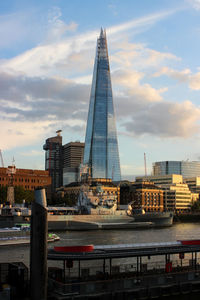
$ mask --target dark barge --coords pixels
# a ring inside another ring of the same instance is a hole
[[[200,293],[200,268],[198,255],[200,251],[200,240],[195,241],[182,241],[162,243],[134,244],[124,245],[84,246],[87,248],[81,248],[78,246],[73,248],[67,247],[56,247],[48,251],[48,260],[62,262],[62,268],[54,267],[49,268],[49,275],[48,290],[50,299],[143,299],[159,299],[162,297],[195,293]],[[156,261],[157,256],[163,259],[163,265],[158,268]],[[123,259],[130,261],[129,268],[123,268]],[[154,267],[149,267],[151,259]],[[95,268],[95,272],[90,272]]]

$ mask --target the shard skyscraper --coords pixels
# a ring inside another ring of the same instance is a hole
[[[84,159],[84,165],[88,165],[90,169],[92,179],[93,178],[104,178],[111,179],[114,181],[120,181],[121,179],[120,166],[117,137],[115,116],[114,112],[112,91],[111,82],[109,62],[107,45],[106,32],[101,29],[100,37],[98,38],[97,43],[96,55],[94,67],[89,109],[85,142]]]

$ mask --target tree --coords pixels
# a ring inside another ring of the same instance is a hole
[[[14,193],[15,203],[22,203],[24,199],[27,203],[31,204],[30,203],[34,200],[34,191],[29,190],[25,190],[22,186],[15,186],[14,189]],[[7,199],[7,192],[8,186],[0,186],[0,203],[6,203]]]
[[[200,209],[200,201],[198,200],[196,201],[192,204],[191,209],[193,211],[199,211]]]
[[[15,202],[18,203],[22,203],[24,199],[27,203],[31,204],[30,203],[34,200],[34,192],[29,190],[25,190],[22,186],[15,186],[14,188],[15,198]]]
[[[0,203],[5,203],[7,199],[7,186],[0,186]]]

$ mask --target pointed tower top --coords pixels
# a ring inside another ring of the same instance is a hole
[[[101,26],[100,37],[98,38],[105,38],[106,36],[106,30],[104,28],[104,31],[102,27]]]

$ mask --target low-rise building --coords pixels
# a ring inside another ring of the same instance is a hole
[[[23,169],[18,169],[17,167],[16,172],[13,176],[13,185],[16,186],[21,186],[26,190],[34,190],[39,187],[44,187],[46,190],[48,196],[51,183],[51,178],[48,171],[41,170]],[[9,184],[9,178],[8,169],[6,168],[1,167],[0,170],[0,186],[8,186]]]
[[[120,186],[120,205],[125,205],[131,203],[131,205],[133,209],[143,209],[148,212],[149,211],[162,211],[164,210],[163,201],[163,191],[153,183],[148,181],[136,181],[136,182],[128,184],[129,183],[125,183]]]
[[[184,183],[187,183],[189,188],[191,191],[191,192],[200,194],[200,177],[192,177],[190,178],[184,178]]]
[[[192,193],[189,188],[187,184],[175,183],[173,184],[163,185],[159,186],[163,189],[164,193],[164,210],[167,211],[173,211],[177,213],[185,212],[189,212],[191,210],[191,206],[198,198],[198,194],[196,193]]]

